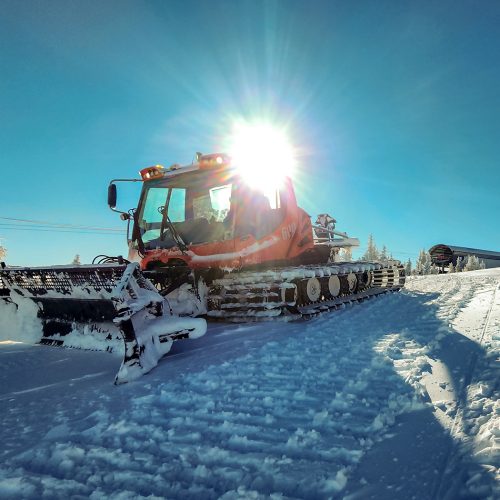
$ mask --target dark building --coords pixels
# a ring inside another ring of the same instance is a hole
[[[496,252],[477,249],[438,244],[430,248],[429,252],[433,264],[440,267],[445,267],[452,263],[456,265],[459,257],[464,259],[468,256],[474,255],[479,259],[484,262],[486,268],[500,267],[500,252]]]

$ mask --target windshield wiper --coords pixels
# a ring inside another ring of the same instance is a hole
[[[188,248],[179,233],[176,229],[168,215],[168,205],[170,196],[167,197],[167,203],[164,207],[162,220],[160,230],[160,241],[164,241],[166,234],[166,226],[170,231],[172,238],[179,248],[184,255],[188,249]]]

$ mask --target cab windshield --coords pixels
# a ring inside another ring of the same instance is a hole
[[[200,173],[192,173],[160,181],[145,186],[139,211],[138,224],[141,231],[141,236],[146,248],[153,248],[157,247],[168,248],[176,245],[175,239],[172,233],[172,227],[186,244],[192,244],[223,240],[232,238],[232,225],[227,217],[230,210],[232,183],[227,177],[200,175]]]

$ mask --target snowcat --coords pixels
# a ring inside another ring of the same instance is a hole
[[[139,261],[144,273],[166,297],[180,287],[189,284],[202,303],[201,307],[209,317],[243,321],[281,316],[294,317],[310,315],[351,301],[402,287],[405,279],[403,267],[396,260],[384,263],[366,262],[337,262],[340,250],[358,246],[360,241],[334,229],[335,219],[323,213],[318,219],[318,225],[312,224],[310,216],[298,206],[291,178],[285,177],[275,186],[257,186],[249,181],[226,154],[198,154],[194,163],[184,166],[174,165],[168,168],[157,165],[140,170],[143,186],[137,210],[122,214],[122,218],[131,220],[131,234],[129,239],[129,260]],[[109,186],[108,203],[115,211],[117,196],[116,182],[112,181]]]
[[[0,270],[0,295],[10,307],[21,308],[24,299],[29,299],[36,304],[43,331],[42,343],[53,345],[72,345],[67,341],[77,329],[82,339],[91,334],[106,344],[121,337],[125,342],[125,358],[117,381],[126,381],[130,371],[145,372],[152,368],[175,340],[199,335],[205,332],[199,318],[165,318],[164,311],[174,308],[177,313],[234,321],[268,320],[274,318],[292,319],[311,316],[346,303],[402,288],[405,281],[404,269],[398,261],[376,262],[339,262],[339,252],[359,245],[359,241],[335,229],[335,219],[323,213],[313,225],[309,215],[298,206],[291,178],[285,177],[277,184],[262,187],[251,183],[226,154],[197,154],[194,162],[184,166],[176,164],[167,168],[157,165],[141,169],[139,179],[113,179],[108,188],[108,206],[127,221],[128,259],[112,258],[92,266],[63,266],[47,268],[5,268]],[[117,210],[117,184],[121,181],[143,182],[138,207],[127,211]],[[77,345],[85,348],[85,341],[77,341]]]

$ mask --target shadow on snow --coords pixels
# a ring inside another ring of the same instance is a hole
[[[444,428],[436,417],[435,410],[431,404],[424,409],[415,410],[399,415],[386,438],[375,445],[364,455],[341,496],[346,499],[362,498],[367,499],[424,499],[484,498],[491,495],[495,484],[495,478],[476,461],[470,446],[471,440],[465,428],[466,440],[460,441],[450,435],[449,429]],[[455,395],[456,406],[451,417],[468,409],[467,389],[470,384],[481,379],[478,371],[488,364],[485,350],[477,343],[449,327],[447,321],[439,318],[437,305],[430,303],[440,298],[438,293],[421,293],[411,292],[380,298],[394,303],[394,313],[384,318],[377,318],[376,324],[379,334],[400,333],[402,338],[422,346],[431,346],[426,353],[428,357],[443,364],[447,369]],[[474,493],[464,490],[465,483],[475,476],[477,488]],[[437,330],[449,330],[439,342],[435,342]],[[432,401],[425,393],[422,398],[427,404]],[[401,378],[402,390],[410,390]],[[412,313],[409,317],[405,314],[398,314],[399,310]],[[428,366],[423,370],[432,372],[432,368]]]

